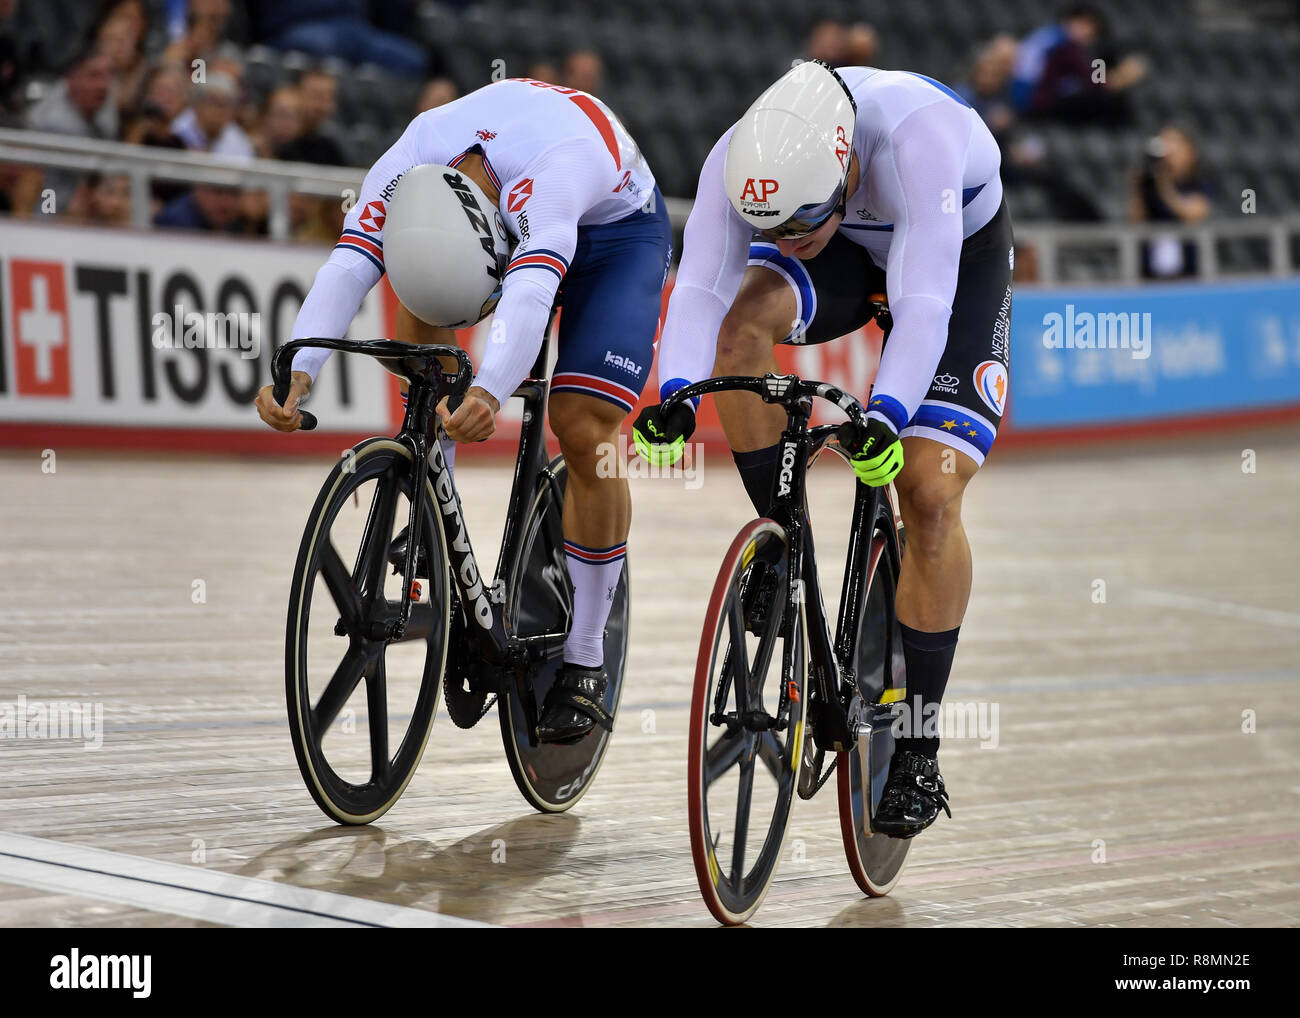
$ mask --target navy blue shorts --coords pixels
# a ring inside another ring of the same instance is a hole
[[[672,253],[672,230],[662,194],[656,189],[649,209],[643,208],[614,223],[579,228],[575,252],[561,286],[557,360],[552,379],[551,392],[575,392],[606,400],[628,413],[638,401],[648,377],[660,323],[661,297]]]

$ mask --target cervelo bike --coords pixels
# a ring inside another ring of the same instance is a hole
[[[837,433],[855,424],[865,429],[866,412],[855,398],[826,383],[770,374],[763,377],[718,377],[683,388],[663,403],[665,417],[683,400],[721,391],[750,391],[785,409],[788,421],[780,442],[780,465],[768,514],[743,526],[724,557],[710,598],[698,651],[689,734],[689,824],[693,861],[701,894],[714,917],[729,926],[745,922],[757,911],[772,881],[782,852],[794,795],[809,799],[837,772],[842,841],[854,881],[869,896],[885,896],[898,881],[911,842],[873,833],[871,822],[882,795],[893,750],[894,704],[905,699],[906,676],[894,601],[905,537],[890,489],[857,483],[836,633],[833,642],[820,587],[805,495],[805,470],[827,449],[849,459]],[[814,397],[831,401],[850,417],[845,425],[808,426]]]
[[[277,403],[287,398],[293,355],[305,346],[371,356],[409,384],[407,412],[397,436],[369,438],[344,453],[325,481],[308,519],[291,584],[286,640],[286,694],[294,753],[308,790],[325,815],[344,825],[374,822],[395,804],[415,774],[435,718],[440,686],[452,721],[460,728],[473,727],[496,703],[509,768],[523,797],[542,813],[571,809],[589,788],[608,748],[611,730],[599,725],[574,744],[540,744],[536,737],[538,710],[555,679],[572,616],[572,589],[568,578],[561,524],[567,473],[562,456],[547,460],[544,430],[548,336],[529,377],[513,395],[524,401],[522,428],[495,579],[487,579],[474,554],[454,477],[429,429],[443,394],[454,411],[469,386],[473,369],[467,353],[453,346],[311,338],[292,341],[276,351],[272,368]],[[628,575],[625,563],[605,631],[605,659],[609,682],[603,706],[614,717],[623,687],[629,611]],[[457,360],[454,377],[442,372],[438,357]],[[317,419],[304,411],[303,428],[315,428]]]

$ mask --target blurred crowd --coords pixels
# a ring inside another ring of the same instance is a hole
[[[0,0],[0,123],[60,134],[211,153],[235,161],[257,157],[338,166],[358,163],[339,130],[337,95],[340,64],[372,63],[419,83],[411,116],[456,99],[463,85],[446,76],[437,53],[411,40],[417,0],[232,0],[132,0],[102,0],[84,40],[51,82],[50,68],[10,31],[19,5],[43,0]],[[1113,52],[1102,15],[1093,7],[1076,4],[1021,39],[1002,33],[977,44],[961,79],[950,83],[985,119],[1002,149],[1004,181],[1040,189],[1055,220],[1096,222],[1104,217],[1094,194],[1074,183],[1049,158],[1038,132],[1050,124],[1132,129],[1135,94],[1149,69],[1142,55]],[[1170,124],[1148,143],[1141,164],[1133,166],[1127,214],[1134,220],[1195,223],[1211,213],[1211,197],[1198,172],[1197,141],[1185,125]],[[123,223],[131,220],[131,190],[126,178],[8,165],[0,168],[0,211],[20,216],[51,212],[90,223]],[[267,232],[267,200],[264,193],[157,181],[152,186],[150,219],[159,226],[251,234]],[[803,54],[836,65],[891,66],[887,44],[870,24],[823,21],[811,28]],[[243,40],[309,57],[292,79],[259,96],[246,80],[244,50],[231,39],[232,14],[238,14]],[[539,61],[526,69],[526,75],[601,94],[605,68],[599,51],[578,48],[557,62]],[[334,239],[343,215],[339,202],[297,197],[290,212],[293,236],[305,242]],[[1194,250],[1178,243],[1146,254],[1144,269],[1150,276],[1177,276],[1195,271]],[[36,87],[41,71],[49,85]]]

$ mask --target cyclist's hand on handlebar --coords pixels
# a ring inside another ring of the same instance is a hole
[[[888,424],[876,418],[869,418],[865,429],[851,421],[844,422],[837,434],[841,444],[851,455],[850,463],[860,481],[872,487],[884,486],[894,480],[904,465],[903,450],[899,437]]]
[[[258,393],[255,405],[262,420],[269,426],[281,432],[291,432],[299,429],[302,422],[302,416],[297,406],[309,392],[312,386],[311,376],[305,372],[293,371],[291,377],[290,391],[283,406],[276,403],[273,393],[274,385],[263,386]]]
[[[471,386],[467,392],[462,403],[454,413],[447,409],[448,398],[444,397],[437,406],[437,412],[448,437],[457,442],[476,442],[485,440],[495,432],[495,415],[501,409],[497,399],[478,386]]]
[[[678,405],[665,419],[661,412],[662,404],[646,407],[638,416],[633,426],[634,445],[638,454],[655,466],[673,465],[681,458],[686,440],[692,435],[696,424],[694,411],[688,401]]]

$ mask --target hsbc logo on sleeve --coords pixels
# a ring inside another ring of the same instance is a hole
[[[507,201],[507,210],[514,215],[522,211],[533,193],[534,182],[533,178],[524,178],[513,187],[509,193]]]
[[[386,219],[386,211],[383,203],[379,201],[372,201],[367,204],[359,217],[359,224],[366,233],[377,233],[383,230]]]
[[[10,330],[12,338],[16,393],[27,396],[70,397],[71,389],[67,295],[63,264],[15,259],[9,262],[10,290],[12,304]]]

